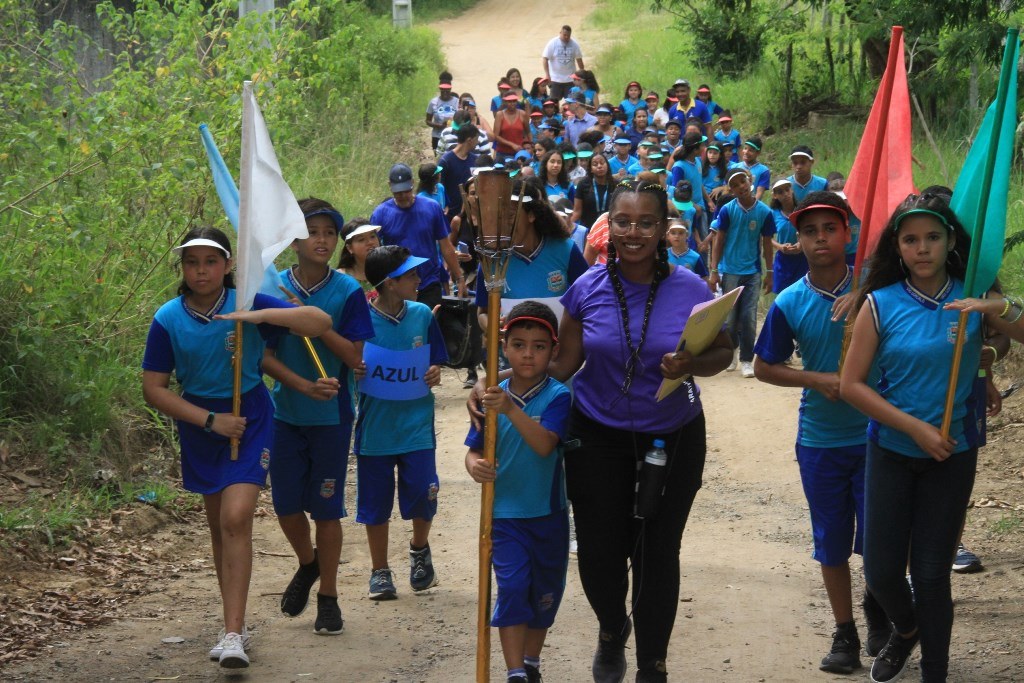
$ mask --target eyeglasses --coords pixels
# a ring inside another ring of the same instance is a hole
[[[610,229],[612,233],[619,236],[623,236],[629,233],[632,228],[636,228],[640,235],[647,237],[653,236],[660,223],[659,221],[645,220],[634,222],[621,218],[616,218],[609,221]]]

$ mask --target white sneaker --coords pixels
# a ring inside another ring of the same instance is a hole
[[[213,661],[219,661],[219,660],[224,648],[225,631],[223,629],[219,632],[217,644],[209,651],[209,658]],[[246,626],[244,627],[241,635],[243,650],[248,651],[250,648],[250,642],[251,638]]]
[[[249,665],[249,659],[245,651],[242,637],[239,633],[229,632],[224,637],[222,641],[223,647],[219,660],[220,668],[232,669],[247,668]]]
[[[733,356],[732,361],[726,369],[727,372],[731,372],[736,370],[738,366],[739,361],[738,360],[738,351],[736,351]]]
[[[743,378],[751,378],[755,377],[753,368],[751,362],[742,362],[742,370],[741,370]]]

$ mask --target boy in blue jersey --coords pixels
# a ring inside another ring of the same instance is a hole
[[[298,203],[305,216],[309,237],[292,243],[298,264],[279,273],[292,303],[320,308],[332,317],[332,329],[312,343],[329,379],[318,379],[318,370],[302,339],[291,334],[265,350],[263,370],[277,381],[272,392],[275,404],[274,449],[270,464],[273,504],[281,528],[297,556],[300,566],[282,595],[281,612],[294,618],[305,610],[313,583],[320,579],[314,632],[332,636],[343,632],[343,618],[338,604],[337,573],[343,539],[340,519],[345,516],[344,489],[353,419],[347,372],[361,363],[363,341],[374,335],[363,290],[356,280],[329,267],[344,219],[327,201],[309,197]],[[307,512],[314,521],[316,545],[311,542]]]
[[[775,232],[775,225],[770,208],[754,197],[749,173],[741,167],[732,167],[727,174],[727,185],[734,198],[719,209],[711,226],[715,234],[710,262],[709,286],[713,292],[720,283],[724,294],[740,286],[744,287],[729,315],[727,327],[734,344],[738,345],[738,362],[742,364],[742,375],[746,378],[754,377],[753,362],[757,308],[760,291],[770,292],[772,288],[772,265],[773,255],[772,238]],[[737,362],[735,357],[727,370],[736,370]]]
[[[692,248],[689,242],[689,231],[687,221],[681,218],[670,219],[666,235],[666,241],[668,245],[668,263],[686,268],[706,280],[708,272],[700,254]]]
[[[428,538],[432,520],[436,512],[439,486],[435,463],[434,398],[429,388],[440,384],[440,364],[448,360],[444,339],[429,307],[415,301],[419,278],[417,267],[426,260],[397,245],[376,248],[368,254],[364,272],[379,294],[370,306],[374,337],[365,344],[363,361],[356,375],[361,381],[355,440],[357,459],[357,523],[365,524],[372,565],[369,594],[371,600],[388,600],[398,597],[388,560],[388,535],[395,494],[395,471],[397,466],[399,507],[403,519],[412,520],[413,532],[410,544],[410,585],[415,592],[437,585]]]
[[[762,148],[762,139],[756,135],[742,142],[740,153],[741,157],[740,162],[730,168],[742,168],[750,174],[754,189],[754,196],[759,201],[764,193],[769,190],[771,172],[769,168],[758,161]]]
[[[837,300],[850,291],[853,273],[845,261],[844,248],[850,237],[847,202],[833,193],[821,191],[809,194],[789,216],[809,265],[809,273],[779,294],[769,311],[755,349],[755,374],[759,380],[779,386],[804,388],[799,409],[796,451],[804,491],[810,511],[814,543],[813,558],[820,562],[823,580],[836,624],[830,652],[821,660],[820,670],[847,675],[860,666],[860,641],[854,620],[849,559],[852,552],[862,554],[867,417],[839,398],[839,360],[843,339],[844,322],[837,314]],[[886,617],[869,593],[865,591],[864,608],[868,625],[868,655],[875,656],[886,643],[891,632]],[[798,344],[802,352],[803,370],[797,370],[784,364]]]
[[[465,442],[469,448],[465,463],[468,472],[477,483],[494,482],[493,563],[498,592],[491,623],[499,631],[509,683],[540,682],[540,656],[548,629],[553,623],[564,591],[568,560],[569,532],[561,440],[565,437],[570,407],[570,393],[564,385],[547,376],[548,363],[557,353],[556,318],[550,308],[536,301],[525,301],[514,306],[506,318],[503,347],[513,374],[498,386],[488,388],[482,402],[486,410],[498,411],[497,470],[483,458],[484,434],[472,426]]]
[[[733,119],[729,110],[724,110],[719,117],[717,122],[720,129],[714,133],[714,138],[723,144],[727,144],[731,147],[728,151],[723,148],[722,153],[726,154],[732,163],[739,162],[738,149],[742,143],[740,132],[732,127]]]
[[[609,158],[609,172],[616,180],[620,180],[624,178],[628,175],[628,169],[638,162],[638,158],[631,154],[632,141],[628,138],[622,137],[614,139],[613,143],[615,154]]]
[[[812,173],[814,162],[812,150],[803,144],[794,147],[789,157],[793,174],[788,178],[791,183],[795,202],[799,204],[809,193],[829,189],[827,180]]]

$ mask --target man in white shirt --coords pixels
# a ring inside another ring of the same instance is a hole
[[[569,93],[572,83],[571,77],[576,68],[585,69],[583,55],[579,44],[571,38],[572,28],[564,24],[559,34],[548,43],[542,53],[542,63],[545,75],[550,80],[549,91],[550,97],[557,102],[561,100]]]

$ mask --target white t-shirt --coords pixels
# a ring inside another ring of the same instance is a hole
[[[548,59],[551,82],[560,83],[566,83],[571,82],[571,77],[575,70],[575,60],[583,58],[583,54],[578,43],[571,37],[567,43],[561,41],[560,36],[555,36],[547,45],[542,53],[542,57]]]

